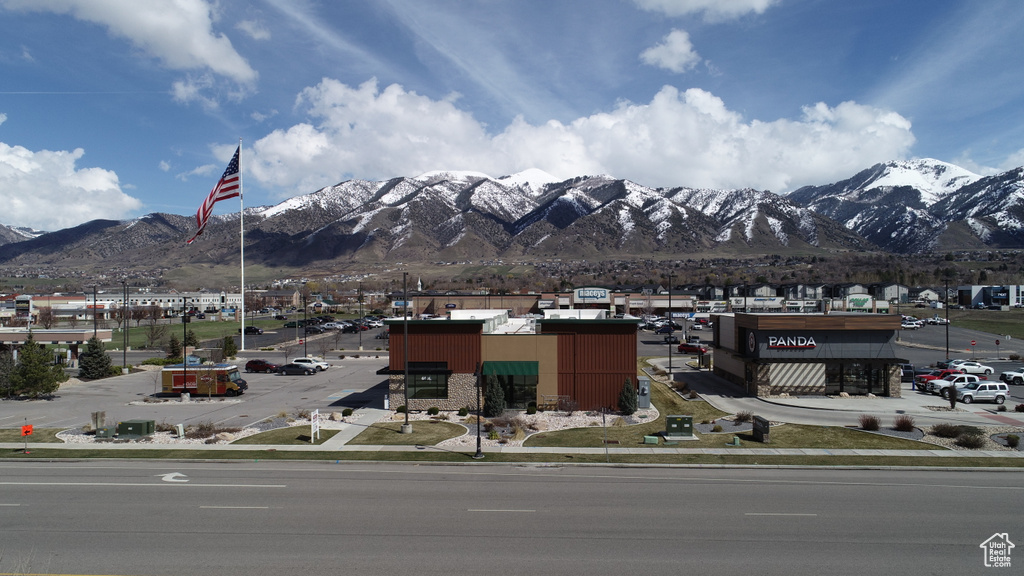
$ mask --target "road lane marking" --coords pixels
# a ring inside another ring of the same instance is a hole
[[[21,505],[22,504],[14,503],[0,503],[0,507],[20,507]]]
[[[806,517],[815,517],[819,514],[809,513],[745,513],[744,516],[783,516]]]
[[[522,509],[468,509],[467,512],[479,512],[502,513],[531,513],[536,512],[536,510]]]
[[[188,487],[233,488],[286,488],[288,485],[280,484],[186,484],[175,483],[171,484],[165,483],[112,483],[90,482],[8,482],[0,482],[0,486],[89,486],[112,487],[167,487],[171,486]]]
[[[168,482],[182,483],[189,482],[189,480],[186,475],[178,472],[168,473],[169,474],[158,475],[163,481]]]
[[[200,509],[269,509],[269,506],[199,506]]]

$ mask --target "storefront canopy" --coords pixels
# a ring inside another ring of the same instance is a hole
[[[534,361],[488,361],[483,363],[482,372],[485,375],[507,375],[520,376],[538,375],[538,362]]]

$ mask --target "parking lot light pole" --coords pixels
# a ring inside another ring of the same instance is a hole
[[[360,281],[358,284],[358,291],[359,319],[357,323],[356,323],[359,340],[359,350],[362,351],[363,350],[362,337],[362,327],[360,324],[362,321],[363,316],[362,309],[362,285]]]
[[[482,453],[481,442],[481,430],[482,414],[481,410],[482,378],[482,369],[480,364],[478,361],[476,372],[477,404],[477,408],[476,412],[477,422],[476,453],[473,457],[475,459],[482,459],[486,456]]]
[[[668,317],[669,335],[672,335],[674,331],[672,308],[672,275],[670,271],[668,278]],[[670,338],[668,347],[669,361],[669,370],[668,370],[670,382],[674,382],[673,369],[672,347],[673,345]]]

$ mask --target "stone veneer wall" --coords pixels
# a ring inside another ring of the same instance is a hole
[[[901,383],[902,379],[902,370],[900,365],[896,364],[889,365],[888,384],[886,387],[886,396],[897,398],[902,397]]]
[[[442,410],[455,411],[463,407],[476,408],[477,394],[475,384],[475,376],[471,374],[457,374],[449,375],[448,382],[448,399],[410,399],[408,409],[412,411],[424,411],[431,407],[436,407]],[[404,374],[392,374],[389,378],[389,402],[392,410],[404,404]]]

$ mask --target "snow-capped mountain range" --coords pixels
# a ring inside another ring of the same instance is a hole
[[[883,250],[906,253],[956,249],[1024,247],[1024,175],[1021,168],[985,178],[936,159],[881,163],[839,183],[798,189],[786,196],[750,189],[653,188],[603,175],[559,180],[537,169],[495,178],[482,173],[439,171],[381,181],[350,180],[267,207],[246,208],[246,262],[280,266],[328,267],[343,262],[470,260],[495,257],[618,258],[633,256],[687,256],[699,254],[775,254],[824,250]],[[0,234],[0,263],[64,264],[113,261],[122,266],[212,264],[236,261],[238,249],[238,214],[216,217],[193,245],[183,246],[194,225],[192,217],[152,213],[131,221],[97,221],[31,238]]]

